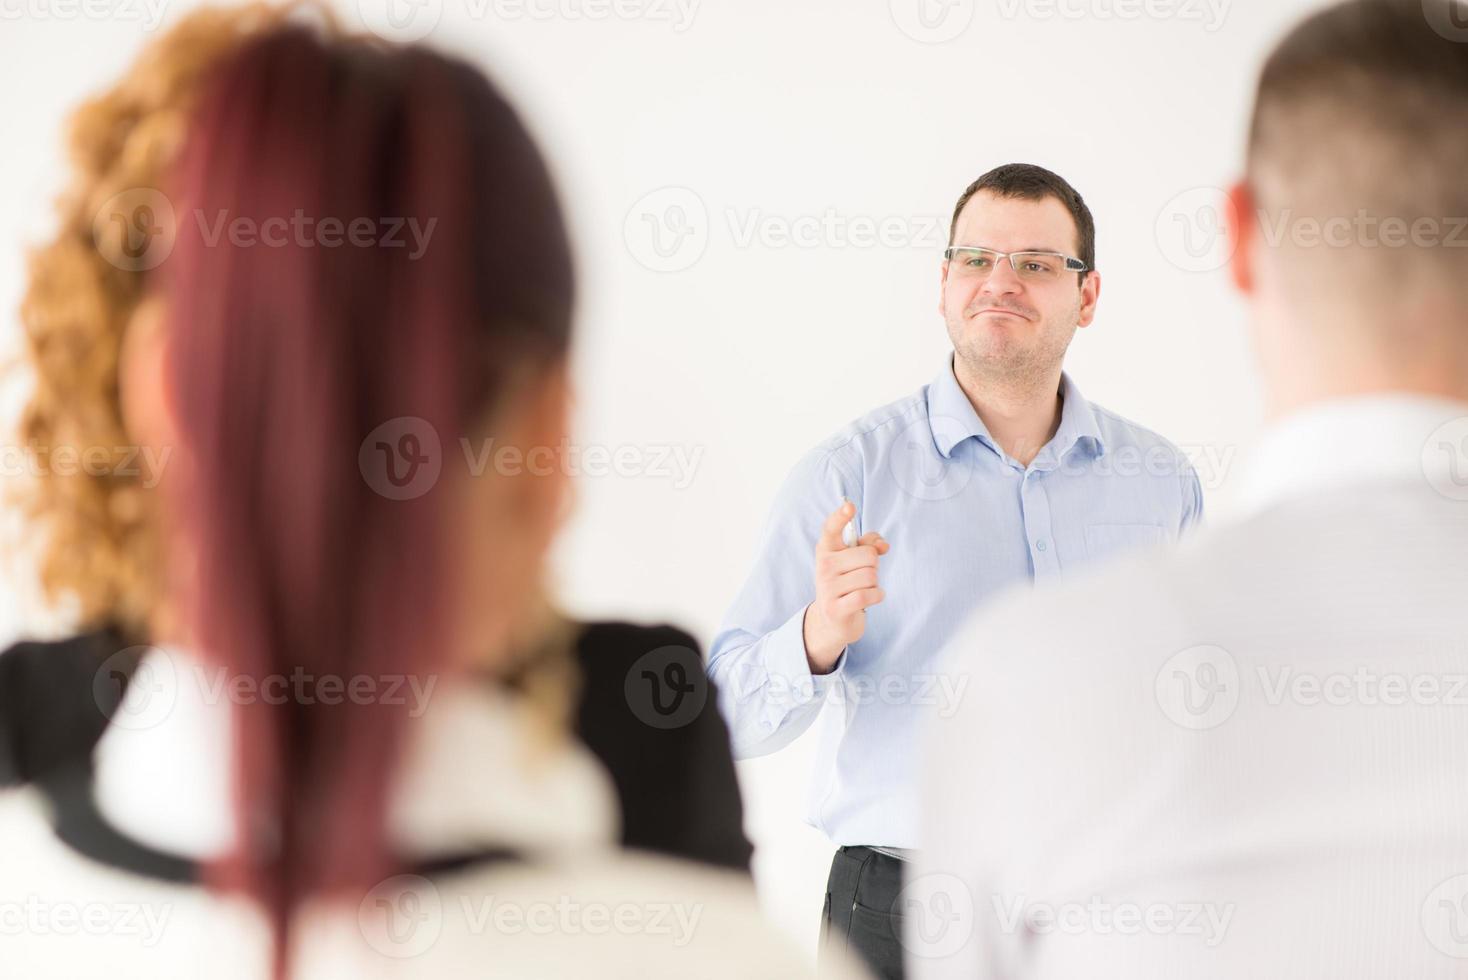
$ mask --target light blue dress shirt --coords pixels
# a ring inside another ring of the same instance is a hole
[[[961,679],[938,673],[939,653],[974,609],[1007,587],[1050,579],[1128,548],[1168,542],[1201,517],[1203,492],[1185,455],[1163,438],[1086,401],[1068,376],[1062,376],[1059,430],[1026,468],[1007,455],[992,438],[955,379],[951,353],[933,383],[850,424],[801,459],[778,492],[750,575],[712,642],[708,665],[738,758],[762,755],[780,749],[810,727],[829,701],[808,801],[807,819],[838,845],[913,847],[916,839],[916,746],[926,711],[951,716],[964,695]],[[804,610],[814,598],[814,549],[823,521],[846,497],[857,506],[857,533],[879,531],[892,545],[877,567],[885,599],[867,611],[865,635],[842,653],[831,674],[812,676],[802,641]],[[954,764],[961,764],[963,746],[952,746]],[[1024,656],[1023,649],[996,652],[1000,656]]]

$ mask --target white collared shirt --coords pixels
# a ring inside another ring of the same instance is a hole
[[[1397,479],[1423,479],[1453,495],[1468,496],[1468,448],[1460,443],[1468,434],[1468,403],[1402,394],[1389,394],[1328,401],[1293,412],[1266,430],[1250,461],[1239,502],[1245,512],[1256,512],[1275,503],[1338,487]]]
[[[948,652],[948,669],[967,680],[968,699],[930,731],[923,845],[904,901],[914,977],[1316,978],[1461,977],[1468,966],[1468,404],[1391,396],[1320,405],[1285,420],[1267,433],[1248,484],[1249,517],[1207,530],[1173,552],[1130,557],[1083,578],[997,604],[965,626]]]

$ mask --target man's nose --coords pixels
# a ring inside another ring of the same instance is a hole
[[[1023,289],[1023,285],[1007,257],[997,261],[984,283],[981,294],[996,295],[1012,295],[1020,293]]]

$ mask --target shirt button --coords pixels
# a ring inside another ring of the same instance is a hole
[[[1043,552],[1047,550],[1047,544],[1045,539],[1039,539],[1036,543],[1036,547],[1038,551]]]

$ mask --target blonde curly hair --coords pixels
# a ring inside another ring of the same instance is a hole
[[[138,470],[134,437],[124,425],[118,372],[123,341],[146,296],[149,273],[126,260],[127,232],[96,220],[102,208],[119,196],[159,188],[178,152],[201,74],[245,40],[279,23],[303,6],[255,3],[234,8],[207,8],[191,14],[146,48],[118,84],[79,107],[70,121],[68,144],[72,174],[58,201],[59,221],[55,238],[32,252],[21,310],[25,362],[32,388],[19,422],[19,446],[30,456],[30,477],[13,493],[31,531],[41,532],[37,572],[46,599],[57,606],[68,604],[84,630],[109,625],[142,638],[161,598],[162,574],[155,496]],[[311,14],[335,29],[330,12],[312,5]]]

